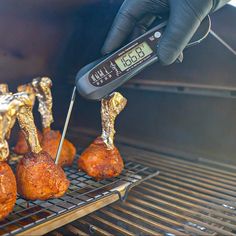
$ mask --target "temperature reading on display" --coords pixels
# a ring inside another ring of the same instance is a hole
[[[146,42],[143,42],[126,53],[115,60],[115,62],[122,72],[135,64],[140,61],[147,56],[148,56],[153,52],[152,50]]]

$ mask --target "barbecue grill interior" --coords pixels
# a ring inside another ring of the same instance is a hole
[[[212,16],[212,33],[199,45],[185,51],[183,63],[165,67],[156,64],[148,68],[125,85],[119,90],[128,100],[127,108],[118,116],[116,126],[117,134],[115,139],[124,161],[132,160],[160,170],[160,175],[134,188],[125,203],[116,203],[49,233],[49,235],[97,234],[101,235],[113,233],[117,235],[136,234],[150,234],[159,233],[168,235],[187,234],[223,235],[236,233],[236,157],[236,124],[236,83],[235,79],[236,69],[236,56],[216,38],[215,34],[235,50],[236,46],[236,29],[234,23],[236,19],[236,8],[227,5]],[[52,129],[62,129],[67,111],[76,73],[82,66],[100,57],[99,51],[117,10],[122,1],[97,0],[85,1],[69,0],[32,2],[27,0],[22,2],[5,0],[0,2],[0,34],[5,36],[0,38],[0,83],[8,83],[11,91],[16,91],[17,85],[27,83],[37,76],[47,76],[53,79],[53,112],[55,119]],[[67,135],[80,151],[87,147],[91,141],[101,133],[100,103],[87,101],[77,96]],[[18,129],[14,127],[9,145],[13,146],[16,141]],[[35,114],[36,125],[40,128],[40,116]]]

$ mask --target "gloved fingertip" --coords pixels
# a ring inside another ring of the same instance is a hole
[[[102,50],[101,48],[101,53],[102,55],[106,55],[110,53],[109,47],[108,49],[106,45],[103,45]]]
[[[172,50],[172,46],[171,48],[167,43],[167,45],[161,44],[157,47],[157,54],[158,60],[161,65],[167,66],[172,64],[176,62],[177,63],[181,63],[183,60],[183,53],[176,50]]]
[[[110,53],[114,50],[115,45],[114,44],[114,40],[112,40],[110,35],[106,38],[105,42],[104,42],[102,47],[100,51],[101,51],[102,55],[106,55]]]
[[[174,57],[172,53],[171,53],[166,49],[158,47],[157,50],[157,54],[159,63],[162,65],[166,66],[170,65],[175,62],[175,61],[177,58],[178,57]]]

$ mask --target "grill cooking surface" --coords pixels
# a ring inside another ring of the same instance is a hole
[[[153,178],[132,189],[126,202],[122,203],[119,202],[106,207],[59,229],[50,233],[50,235],[84,235],[88,234],[101,235],[155,235],[159,234],[170,235],[236,235],[236,173],[234,168],[226,167],[222,168],[219,164],[202,160],[188,161],[181,159],[164,156],[159,155],[153,152],[144,151],[139,149],[122,146],[120,148],[126,160],[130,160],[154,167],[158,167],[160,174]]]
[[[13,213],[8,216],[4,221],[0,222],[0,235],[5,234],[13,234],[23,232],[36,226],[40,226],[44,227],[44,223],[56,219],[60,216],[64,216],[59,225],[60,226],[65,224],[65,214],[75,210],[83,209],[83,211],[92,212],[85,207],[100,200],[108,201],[110,195],[119,195],[120,198],[125,197],[122,193],[126,194],[128,189],[146,179],[158,174],[156,169],[143,166],[143,165],[129,161],[125,163],[125,168],[120,176],[115,178],[97,182],[83,172],[78,172],[76,163],[72,168],[65,168],[67,176],[71,183],[66,195],[60,198],[46,201],[27,201],[19,197],[18,199]],[[94,204],[93,210],[101,208]],[[49,232],[53,225],[49,225],[49,230],[45,232]],[[105,203],[106,206],[109,203]]]

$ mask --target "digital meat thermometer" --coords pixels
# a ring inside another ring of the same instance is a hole
[[[157,61],[158,59],[156,52],[159,41],[168,22],[163,18],[161,23],[123,47],[102,60],[92,63],[86,66],[79,71],[76,77],[76,86],[79,93],[85,98],[93,100],[100,100],[109,94],[117,88],[147,67]],[[187,46],[189,47],[199,43],[207,36],[210,30],[211,22],[208,16],[201,24],[199,28]]]
[[[108,95],[117,88],[147,67],[158,60],[156,53],[157,46],[167,24],[166,19],[159,19],[159,24],[147,32],[120,49],[108,56],[100,60],[94,62],[82,68],[78,73],[76,77],[76,85],[73,90],[72,96],[60,142],[56,156],[55,163],[58,164],[59,158],[69,122],[70,118],[76,95],[76,89],[85,98],[93,100],[99,100]],[[187,46],[188,47],[198,44],[208,35],[211,27],[211,22],[209,16],[204,19],[197,31]]]

